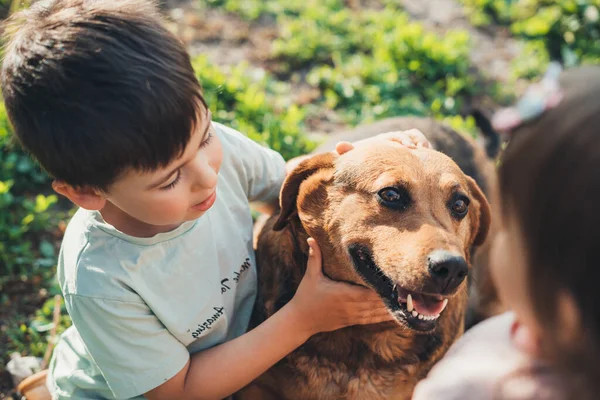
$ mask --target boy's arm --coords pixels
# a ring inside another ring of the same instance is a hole
[[[311,249],[306,273],[292,301],[253,330],[233,340],[193,355],[183,369],[173,378],[145,394],[148,399],[218,399],[227,397],[247,385],[284,357],[302,344],[314,333],[336,330],[351,325],[377,323],[393,319],[376,293],[368,289],[332,281],[322,275],[320,250],[310,240]]]

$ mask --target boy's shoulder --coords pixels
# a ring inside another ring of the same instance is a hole
[[[225,125],[218,122],[212,121],[214,127],[225,151],[230,152],[234,155],[239,151],[249,147],[253,147],[256,145],[253,141],[243,134],[235,129]]]
[[[153,267],[159,268],[166,248],[170,249],[170,257],[174,257],[172,241],[194,229],[195,221],[186,222],[173,231],[147,238],[135,238],[120,232],[103,220],[99,212],[79,209],[68,224],[62,243],[59,257],[57,275],[63,294],[116,300],[137,302],[141,301],[133,288],[145,279],[153,279],[151,271]]]
[[[98,228],[96,212],[79,208],[69,222],[62,241],[60,253],[58,260],[57,272],[58,280],[64,295],[79,295],[93,297],[108,297],[121,298],[124,293],[105,293],[105,288],[111,285],[104,285],[110,280],[114,270],[119,263],[117,257],[117,249],[120,245],[116,239]]]

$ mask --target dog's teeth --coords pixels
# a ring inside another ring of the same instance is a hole
[[[412,311],[412,316],[415,317],[417,317],[419,315],[417,311],[415,310]]]
[[[408,312],[412,312],[414,308],[413,306],[413,302],[411,294],[408,294],[407,299],[407,308]]]
[[[440,310],[440,314],[446,307],[448,303],[448,299],[446,299],[448,298],[444,299],[441,311]]]
[[[419,313],[418,318],[422,320],[424,319],[424,316],[421,314],[420,315]]]

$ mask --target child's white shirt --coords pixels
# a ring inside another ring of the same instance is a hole
[[[199,219],[187,222],[172,231],[147,238],[137,238],[124,234],[103,221],[99,213],[80,209],[71,220],[64,237],[58,267],[58,278],[74,325],[65,332],[55,350],[51,364],[48,384],[55,398],[140,398],[146,392],[169,380],[182,369],[191,354],[236,338],[246,332],[256,295],[256,272],[254,252],[252,246],[252,220],[249,201],[272,201],[276,199],[285,176],[285,162],[280,155],[257,144],[234,130],[214,123],[223,147],[223,159],[220,171],[215,204]]]

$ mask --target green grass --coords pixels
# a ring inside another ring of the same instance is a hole
[[[514,36],[526,42],[523,55],[515,61],[513,72],[516,78],[533,78],[544,71],[550,59],[563,61],[566,66],[600,62],[600,0],[522,0],[518,1],[504,0],[462,0],[473,24],[479,26],[483,26],[493,23],[507,26]]]

